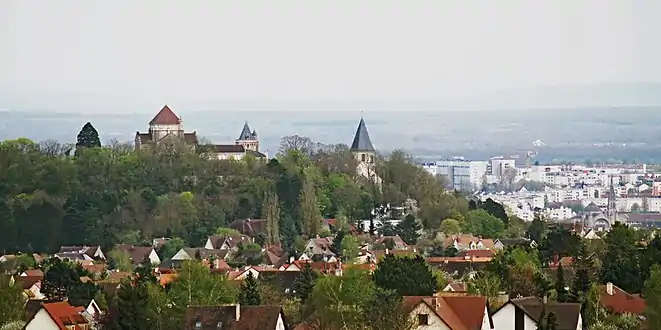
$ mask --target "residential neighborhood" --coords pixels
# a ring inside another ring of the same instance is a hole
[[[164,121],[179,118],[167,105],[152,120],[151,139],[144,138],[134,149],[99,145],[96,129],[88,122],[81,131],[74,154],[46,154],[42,146],[27,139],[1,142],[1,154],[13,165],[0,171],[10,184],[0,211],[0,224],[5,227],[0,266],[2,272],[0,308],[10,311],[0,321],[1,328],[50,329],[475,329],[654,329],[660,322],[657,311],[661,297],[661,240],[651,223],[637,220],[654,214],[654,173],[638,168],[604,170],[549,166],[540,173],[559,176],[573,175],[573,181],[564,185],[529,179],[542,165],[532,165],[524,171],[500,159],[489,167],[501,176],[518,171],[510,183],[499,181],[474,191],[448,190],[446,177],[416,164],[401,150],[379,158],[369,136],[366,121],[361,118],[351,145],[321,146],[301,136],[283,137],[281,150],[274,159],[248,153],[240,157],[208,156],[206,147]],[[236,144],[250,143],[248,150],[258,149],[257,135],[244,127]],[[642,209],[622,209],[628,198],[641,198]],[[72,173],[72,177],[50,177],[51,169]],[[16,176],[19,170],[33,175]],[[523,187],[511,189],[516,181]]]

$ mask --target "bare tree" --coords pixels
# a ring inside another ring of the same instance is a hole
[[[356,173],[357,161],[347,145],[341,144],[331,144],[327,145],[319,144],[315,148],[314,152],[311,156],[311,159],[327,173],[337,172],[346,174],[353,177]]]
[[[73,144],[62,144],[57,141],[53,140],[46,140],[38,143],[38,147],[42,154],[49,156],[55,156],[68,155],[73,148]]]
[[[503,184],[504,183],[508,185],[512,185],[517,175],[517,168],[513,168],[509,167],[511,168],[505,168],[502,173],[501,177],[502,177]]]
[[[285,154],[291,150],[297,150],[301,152],[306,154],[310,154],[314,146],[314,142],[310,138],[304,137],[297,135],[291,136],[286,136],[282,138],[281,137],[279,153],[281,154]]]

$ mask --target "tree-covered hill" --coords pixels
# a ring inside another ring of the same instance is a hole
[[[312,236],[320,230],[322,218],[345,218],[349,221],[367,219],[375,203],[401,204],[408,198],[416,199],[419,208],[418,217],[425,226],[438,228],[440,221],[455,211],[466,214],[468,207],[464,199],[445,192],[437,180],[411,163],[403,152],[395,152],[378,164],[376,170],[384,180],[381,191],[370,184],[356,177],[354,158],[345,145],[325,146],[313,144],[314,148],[285,150],[275,158],[265,161],[249,157],[239,161],[209,160],[202,145],[196,152],[182,145],[163,145],[136,151],[129,145],[116,144],[99,147],[89,146],[72,153],[72,146],[51,141],[38,143],[25,139],[0,142],[0,251],[55,252],[62,245],[84,244],[110,247],[118,243],[150,242],[153,237],[181,237],[190,245],[198,246],[219,227],[226,227],[235,219],[262,218],[276,224],[269,240],[281,240],[285,247],[290,247],[297,235]]]

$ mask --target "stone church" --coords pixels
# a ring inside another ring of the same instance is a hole
[[[382,180],[375,172],[376,152],[369,135],[364,119],[362,116],[357,128],[350,150],[354,155],[358,162],[357,169],[357,174],[380,185]]]
[[[170,139],[180,139],[190,146],[194,149],[199,150],[199,146],[197,132],[184,132],[183,120],[172,111],[168,105],[165,105],[155,116],[149,123],[149,129],[146,133],[136,132],[135,141],[134,141],[136,149],[144,148],[161,143]],[[207,146],[210,154],[209,158],[222,160],[229,159],[240,159],[249,153],[257,158],[267,158],[267,155],[259,151],[259,139],[255,130],[251,130],[246,121],[238,138],[234,142],[234,144],[215,144]]]

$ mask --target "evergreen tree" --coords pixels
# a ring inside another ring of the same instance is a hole
[[[334,253],[338,256],[342,256],[342,243],[344,239],[345,235],[345,234],[344,230],[339,230],[336,234],[333,240],[333,243],[331,247],[332,252]]]
[[[403,221],[398,224],[398,230],[403,241],[411,245],[415,245],[420,235],[419,232],[423,227],[417,222],[414,215],[408,214]]]
[[[263,217],[266,221],[266,245],[280,245],[280,232],[279,228],[280,216],[280,212],[279,201],[277,193],[273,191],[269,191],[265,193],[264,201],[262,209]]]
[[[252,274],[252,272],[248,272],[247,276],[244,282],[241,286],[239,294],[239,304],[244,305],[254,306],[261,305],[261,299],[259,289],[259,285],[256,279]]]
[[[557,293],[557,301],[560,302],[568,302],[570,298],[569,293],[566,287],[566,285],[564,277],[564,273],[563,269],[562,264],[559,264],[557,270],[556,276],[555,289]]]
[[[574,258],[573,267],[575,274],[571,286],[571,297],[574,302],[580,302],[590,289],[591,285],[594,281],[594,263],[593,259],[590,255],[585,244],[582,244],[579,254]]]
[[[393,290],[402,296],[430,296],[438,291],[438,282],[436,276],[429,267],[429,266],[421,256],[416,256],[415,258],[407,257],[396,257],[395,255],[389,254],[384,257],[378,264],[376,269],[373,274],[373,278],[376,285],[387,290]]]
[[[77,137],[76,149],[89,148],[97,148],[101,147],[99,136],[97,131],[90,122],[87,122],[82,128]]]
[[[311,294],[315,284],[317,278],[317,274],[313,271],[309,263],[307,262],[295,280],[293,286],[296,296],[300,299],[302,304],[304,304]]]
[[[0,276],[0,327],[10,322],[24,319],[26,313],[24,307],[25,303],[21,286],[16,283],[12,284],[9,276]]]
[[[148,302],[150,297],[146,282],[123,280],[115,298],[116,304],[116,310],[113,316],[107,320],[109,326],[116,325],[117,329],[123,330],[146,329],[153,329],[153,321]]]

